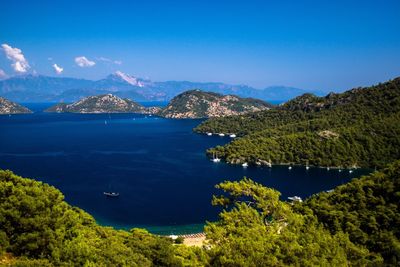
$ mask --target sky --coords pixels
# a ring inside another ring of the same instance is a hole
[[[311,90],[338,91],[382,82],[400,76],[400,0],[361,1],[293,0],[270,1],[236,0],[168,1],[93,1],[23,1],[0,0],[0,78],[32,73],[52,76],[100,79],[117,70],[136,76],[150,79],[154,81],[183,80],[206,82],[216,81],[234,84],[244,84],[260,88],[275,85],[292,86]]]

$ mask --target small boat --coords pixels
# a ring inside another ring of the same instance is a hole
[[[118,197],[119,195],[119,193],[117,192],[103,192],[104,195],[110,197]]]
[[[208,132],[207,135],[208,136],[212,136],[212,133]]]
[[[305,170],[309,170],[310,167],[308,166],[304,167],[307,169]]]
[[[242,168],[243,166],[244,168],[248,167],[248,163],[246,162],[242,164]]]
[[[342,172],[341,168],[340,170],[339,168],[338,172]]]
[[[220,138],[221,137],[224,137],[226,135],[223,133],[219,133]]]
[[[292,197],[288,197],[288,199],[294,202],[296,201],[301,202],[302,202],[302,198],[298,196],[294,196]]]
[[[219,159],[218,157],[215,152],[214,154],[213,152],[213,157],[212,161],[215,163],[217,163],[221,161],[220,157]]]
[[[330,167],[327,167],[327,171],[331,170],[330,169]]]
[[[349,170],[349,173],[353,173],[353,170]]]
[[[292,166],[290,166],[289,165],[288,170],[291,170],[292,168]]]
[[[229,135],[230,138],[236,138],[236,135],[234,134]]]

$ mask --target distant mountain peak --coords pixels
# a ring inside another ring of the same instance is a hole
[[[144,80],[133,76],[122,72],[123,71],[116,71],[116,72],[108,76],[109,79],[125,82],[131,85],[139,87],[145,87],[145,83]]]

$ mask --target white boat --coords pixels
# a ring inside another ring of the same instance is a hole
[[[221,137],[225,136],[225,134],[223,133],[219,133],[220,138]]]
[[[327,167],[327,171],[331,170],[330,169],[330,167]]]
[[[234,134],[229,135],[230,138],[236,138],[236,135]]]
[[[288,199],[293,201],[294,202],[295,201],[302,202],[302,198],[298,196],[294,196],[292,197],[288,197]]]
[[[291,170],[292,168],[292,166],[290,166],[289,165],[288,170]]]
[[[305,170],[309,170],[310,167],[308,166],[304,167],[307,169]]]
[[[353,171],[354,170],[349,170],[349,173],[352,173]]]
[[[212,133],[208,132],[207,135],[208,136],[212,136]]]
[[[117,192],[103,192],[104,195],[110,197],[118,197],[119,195],[119,193]]]
[[[246,162],[242,164],[242,168],[243,166],[244,168],[248,167],[248,163]]]
[[[340,170],[339,168],[338,172],[342,172],[341,168]]]
[[[217,163],[221,161],[221,159],[217,157],[215,153],[213,153],[213,157],[212,161],[215,163]]]

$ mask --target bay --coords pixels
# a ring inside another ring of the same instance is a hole
[[[36,113],[23,115],[0,116],[0,169],[9,169],[22,176],[36,179],[50,184],[62,191],[67,202],[88,212],[101,224],[126,229],[134,227],[142,227],[159,234],[177,234],[201,231],[206,220],[216,220],[221,209],[211,206],[212,195],[219,193],[213,186],[225,180],[238,180],[246,176],[262,184],[279,190],[284,201],[289,196],[297,195],[304,198],[318,192],[331,189],[354,178],[369,172],[361,169],[353,172],[312,168],[308,170],[300,166],[288,170],[287,166],[259,167],[244,167],[212,162],[204,155],[207,148],[224,144],[230,141],[229,137],[208,136],[193,133],[192,129],[203,120],[176,120],[136,114],[53,114],[40,112],[50,104],[27,104]],[[115,191],[120,193],[119,198],[108,198],[103,195],[103,191]]]

